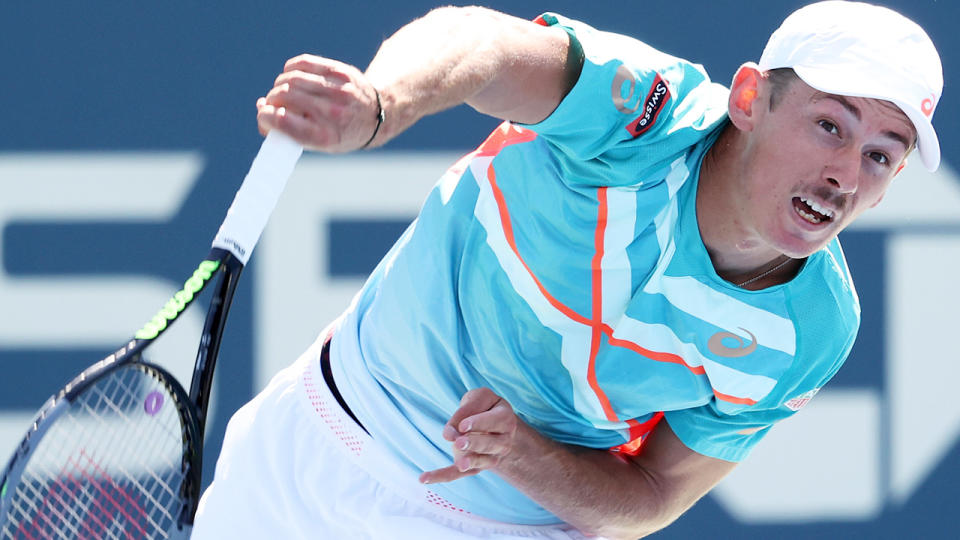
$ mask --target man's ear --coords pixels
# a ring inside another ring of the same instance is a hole
[[[732,123],[739,129],[743,131],[750,131],[755,124],[757,117],[757,105],[763,100],[758,100],[760,85],[763,78],[763,73],[756,64],[749,62],[744,64],[739,68],[734,76],[728,101],[728,112]]]

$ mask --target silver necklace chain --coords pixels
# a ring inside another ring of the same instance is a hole
[[[743,287],[759,280],[769,275],[785,266],[788,263],[794,259],[787,257],[784,261],[752,278],[742,282],[735,284],[739,287]]]

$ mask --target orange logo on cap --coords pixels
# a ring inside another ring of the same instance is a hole
[[[925,116],[929,117],[932,115],[934,108],[933,96],[930,98],[924,99],[921,104],[921,110]]]

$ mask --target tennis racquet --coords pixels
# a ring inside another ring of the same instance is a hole
[[[144,539],[189,537],[200,495],[204,424],[214,368],[228,311],[241,273],[303,149],[283,133],[271,131],[265,139],[214,240],[211,252],[161,310],[119,349],[82,372],[45,403],[0,477],[0,539]],[[142,360],[142,353],[178,318],[208,284],[220,279],[212,295],[201,336],[189,393],[162,367]]]

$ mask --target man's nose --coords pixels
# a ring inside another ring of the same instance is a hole
[[[824,176],[829,183],[842,193],[853,193],[857,190],[862,162],[862,158],[859,149],[843,148],[834,153],[824,171]]]

